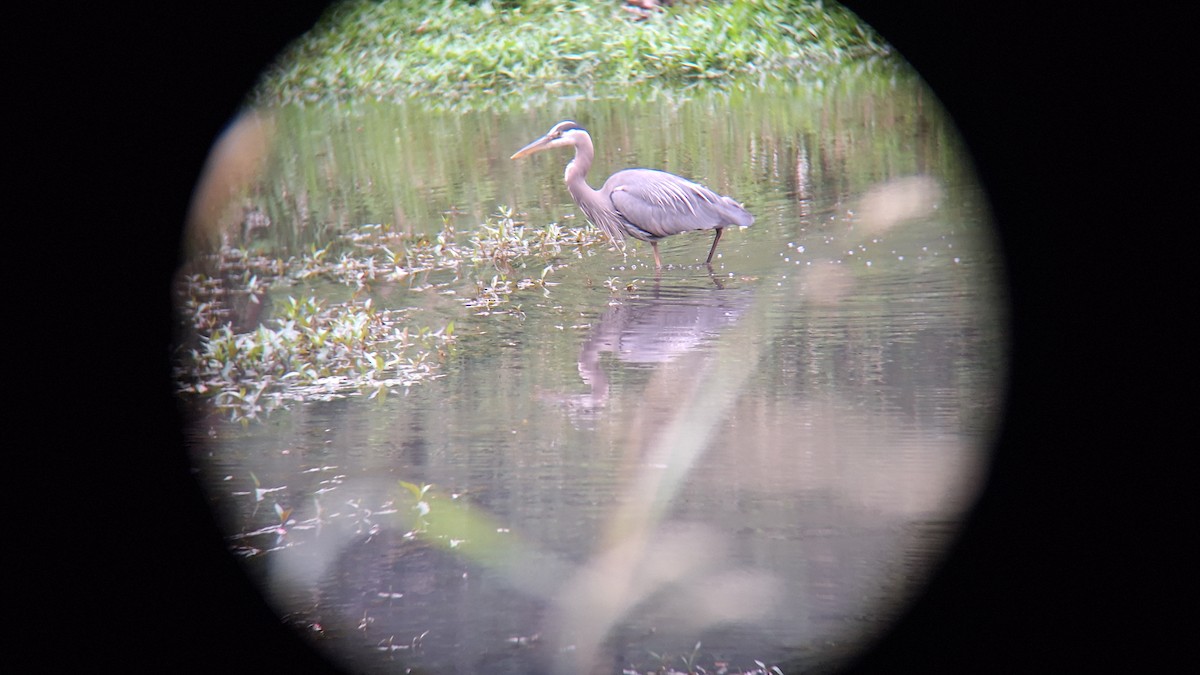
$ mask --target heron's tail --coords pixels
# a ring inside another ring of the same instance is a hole
[[[723,207],[723,216],[729,224],[741,227],[749,227],[755,220],[754,215],[748,212],[741,204],[729,197],[723,196],[720,203]]]

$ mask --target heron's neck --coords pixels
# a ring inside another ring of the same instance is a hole
[[[592,164],[594,156],[594,149],[589,137],[585,135],[576,143],[574,159],[568,163],[564,176],[567,187],[577,202],[590,202],[595,199],[596,191],[591,188],[586,181],[587,174]]]

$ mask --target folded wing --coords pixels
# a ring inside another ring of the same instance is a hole
[[[630,169],[618,172],[609,178],[601,192],[610,196],[613,206],[628,226],[634,228],[630,235],[647,240],[657,240],[674,234],[732,226],[750,226],[755,218],[733,199],[718,194],[701,185],[666,172],[646,169]]]

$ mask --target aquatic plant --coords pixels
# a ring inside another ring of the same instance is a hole
[[[210,271],[180,275],[178,294],[182,325],[196,338],[179,349],[176,373],[181,394],[202,396],[236,420],[249,421],[290,402],[330,399],[353,395],[384,397],[390,391],[440,377],[439,366],[456,338],[453,318],[438,328],[416,322],[417,309],[380,309],[372,298],[360,299],[374,285],[413,281],[417,276],[440,272],[450,275],[443,282],[408,285],[409,292],[437,291],[458,296],[461,306],[479,316],[502,315],[523,316],[519,305],[505,307],[516,293],[536,289],[547,295],[555,284],[549,274],[609,243],[602,233],[592,226],[569,228],[552,223],[542,227],[528,227],[511,208],[503,206],[463,240],[447,223],[436,235],[405,235],[379,224],[365,224],[327,243],[286,258],[274,258],[225,245],[202,262]],[[272,316],[243,331],[234,328],[238,316],[257,316],[268,296],[290,286],[321,280],[343,285],[355,293],[348,301],[335,301],[310,294],[288,295],[272,303]]]
[[[378,310],[370,300],[329,305],[312,297],[298,299],[289,295],[276,317],[249,332],[237,333],[227,324],[202,337],[200,346],[189,351],[185,366],[179,370],[182,392],[210,395],[216,408],[229,410],[234,419],[251,419],[287,401],[320,400],[369,390],[374,397],[393,387],[405,387],[438,376],[429,355],[454,340],[452,322],[440,329],[411,331],[404,323],[405,310]]]

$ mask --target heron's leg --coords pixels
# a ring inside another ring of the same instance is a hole
[[[715,250],[723,232],[723,228],[715,228],[715,235],[713,243],[707,258],[706,263],[711,263],[712,258],[715,252]]]
[[[656,263],[656,268],[661,270],[662,266],[661,260],[658,249],[658,245],[656,241],[650,242],[653,252]]]

